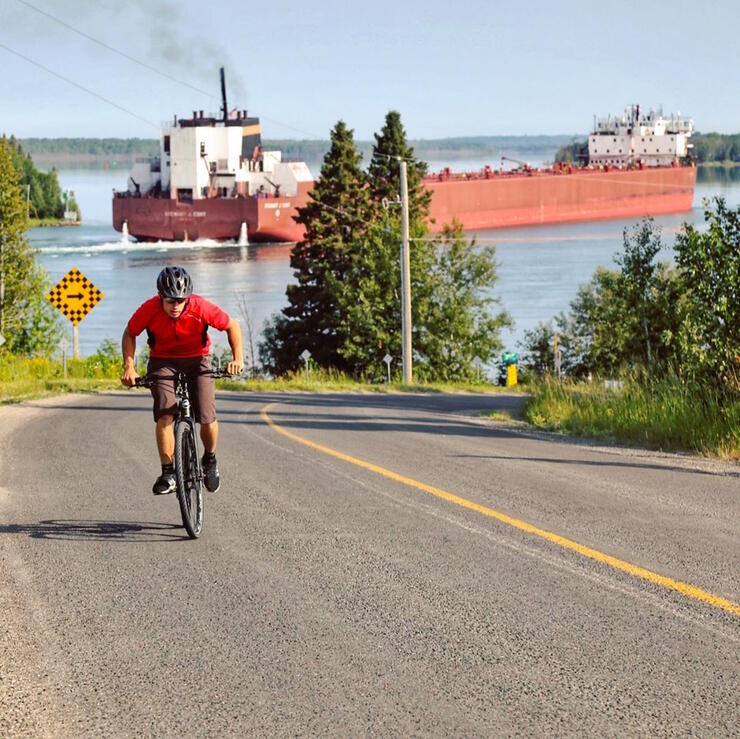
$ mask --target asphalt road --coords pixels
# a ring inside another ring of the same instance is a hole
[[[738,736],[740,732],[740,471],[737,465],[592,446],[529,434],[474,418],[476,410],[516,406],[518,398],[505,396],[220,394],[222,491],[207,498],[204,535],[195,543],[185,538],[174,496],[154,498],[149,491],[158,470],[148,394],[135,392],[63,398],[0,408],[0,735],[98,736],[225,735],[447,736],[650,735]]]

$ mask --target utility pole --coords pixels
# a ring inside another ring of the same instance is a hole
[[[411,335],[412,331],[411,306],[409,233],[408,190],[407,175],[407,164],[402,158],[398,157],[400,165],[400,176],[402,219],[401,273],[402,281],[402,362],[403,382],[406,386],[411,384],[413,375],[412,366],[412,348]]]

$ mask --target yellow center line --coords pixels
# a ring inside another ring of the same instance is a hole
[[[434,486],[416,480],[371,463],[301,437],[276,424],[268,414],[268,410],[276,403],[270,403],[261,410],[261,418],[275,431],[290,439],[315,450],[429,494],[448,502],[473,511],[555,544],[569,550],[655,584],[678,592],[688,597],[740,616],[740,605],[732,601],[702,590],[692,585],[656,573],[559,535]]]

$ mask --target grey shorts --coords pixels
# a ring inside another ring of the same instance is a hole
[[[182,359],[170,359],[150,358],[147,370],[147,374],[158,379],[151,389],[154,400],[153,414],[155,422],[164,415],[175,415],[177,411],[177,400],[174,390],[174,376],[177,371],[182,371],[189,377],[188,390],[196,421],[201,424],[213,423],[216,419],[215,396],[215,386],[213,377],[203,373],[211,369],[207,356]]]

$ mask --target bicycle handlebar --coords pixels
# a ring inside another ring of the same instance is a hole
[[[136,378],[134,386],[137,387],[151,388],[156,382],[158,378],[147,375],[143,375]],[[228,371],[221,369],[212,369],[198,374],[205,375],[209,375],[216,379],[227,377],[236,377],[239,375],[231,375]]]

